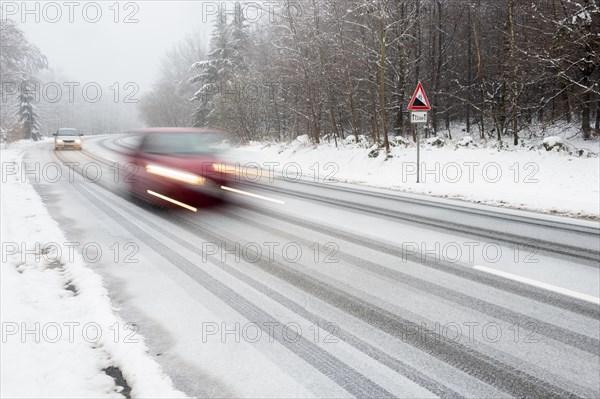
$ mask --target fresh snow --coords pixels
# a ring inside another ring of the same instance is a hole
[[[276,176],[283,177],[283,169],[287,167],[287,180],[293,180],[295,171],[301,168],[302,178],[316,181],[315,170],[319,170],[318,182],[330,176],[338,181],[468,201],[478,203],[561,215],[597,219],[600,215],[600,161],[598,157],[600,144],[599,140],[583,142],[565,142],[564,138],[553,136],[546,139],[530,140],[523,147],[498,149],[494,142],[482,143],[468,136],[453,141],[446,138],[432,138],[422,141],[420,154],[421,168],[421,183],[416,184],[416,145],[403,139],[394,140],[390,158],[386,158],[385,150],[367,144],[363,136],[357,145],[352,135],[335,145],[334,140],[316,145],[310,143],[306,135],[288,143],[253,143],[232,149],[228,159],[239,161],[241,165],[252,162],[258,163],[266,170],[271,167],[266,163],[275,162]],[[564,144],[552,151],[545,151],[544,144]]]
[[[18,174],[6,176],[5,169],[12,161],[20,164],[23,154],[33,143],[22,141],[1,150],[3,173],[1,200],[2,263],[1,268],[1,308],[0,317],[2,325],[1,362],[1,383],[0,393],[1,397],[123,397],[120,386],[102,370],[111,366],[120,369],[134,397],[185,397],[183,393],[175,390],[169,377],[164,374],[159,366],[148,354],[144,339],[116,315],[102,279],[84,264],[82,256],[75,251],[71,257],[63,243],[68,242],[60,227],[50,216],[39,195],[28,182],[20,180]],[[58,254],[57,247],[48,243],[59,243],[62,255]]]

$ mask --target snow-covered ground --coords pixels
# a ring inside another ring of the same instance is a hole
[[[20,179],[20,174],[11,174],[12,162],[20,163],[23,154],[33,143],[19,142],[1,150],[2,169],[1,212],[2,253],[1,276],[1,321],[2,325],[1,360],[1,397],[122,397],[122,388],[104,370],[111,367],[120,370],[135,397],[183,397],[182,393],[174,389],[170,378],[163,373],[159,365],[148,356],[143,337],[116,315],[101,278],[86,266],[82,257],[67,240],[57,223],[51,218],[39,195],[29,183]]]
[[[333,184],[337,181],[450,198],[485,204],[577,217],[596,218],[600,217],[600,141],[596,139],[588,141],[570,138],[567,131],[544,138],[529,139],[526,144],[515,149],[510,145],[499,151],[494,142],[483,143],[468,136],[453,140],[443,139],[441,145],[438,139],[422,140],[420,153],[421,183],[416,183],[416,147],[412,142],[396,141],[391,151],[391,157],[386,158],[385,151],[364,142],[354,143],[354,137],[347,137],[344,143],[326,142],[314,147],[304,135],[289,143],[253,143],[232,150],[230,159],[240,159],[242,169],[246,164],[247,174],[258,165],[264,173],[271,168],[280,171],[274,175],[294,180],[299,171],[303,178]],[[551,145],[554,149],[546,151]]]

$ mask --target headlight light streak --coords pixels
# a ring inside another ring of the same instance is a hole
[[[171,198],[147,189],[147,193],[179,206],[194,212],[197,212],[197,208],[191,206]]]
[[[192,173],[182,171],[178,170],[155,165],[147,165],[146,168],[147,173],[153,174],[171,179],[194,185],[203,185],[205,182],[205,178]]]
[[[225,174],[245,175],[247,177],[252,177],[257,176],[271,178],[271,174],[267,172],[263,172],[260,168],[256,169],[252,168],[246,168],[242,171],[239,164],[233,165],[229,165],[225,163],[214,163],[212,166],[214,171]]]

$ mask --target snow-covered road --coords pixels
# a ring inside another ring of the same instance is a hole
[[[113,162],[126,164],[119,152],[125,146],[121,137],[89,137],[84,152],[53,152],[49,142],[28,149],[23,159],[29,166],[39,163],[41,171],[50,164],[60,167],[61,179],[50,179],[48,174],[33,184],[49,211],[89,268],[101,276],[120,320],[135,327],[149,349],[149,355],[173,381],[174,388],[194,397],[422,397],[443,396],[486,397],[563,397],[567,396],[598,397],[600,393],[600,284],[598,223],[494,208],[343,185],[288,181],[281,179],[242,184],[238,187],[261,197],[234,196],[235,205],[192,212],[161,211],[129,200]],[[126,382],[135,389],[137,381],[121,366]]]

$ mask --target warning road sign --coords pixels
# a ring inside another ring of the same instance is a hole
[[[409,101],[408,111],[427,111],[432,110],[421,82],[419,82],[410,102]]]

